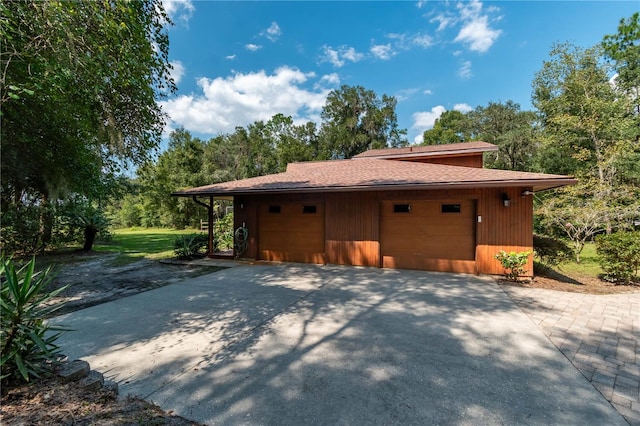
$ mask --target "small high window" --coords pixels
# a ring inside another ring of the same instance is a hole
[[[394,213],[410,213],[411,209],[411,205],[409,204],[394,204]]]
[[[304,205],[303,208],[303,214],[316,214],[317,210],[317,206],[313,205]]]
[[[270,205],[268,211],[273,214],[277,214],[281,213],[281,206],[279,205]]]
[[[441,207],[441,212],[444,213],[461,213],[461,204],[442,204]]]

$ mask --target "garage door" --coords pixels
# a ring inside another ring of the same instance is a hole
[[[382,262],[384,267],[472,273],[476,273],[475,264],[475,200],[447,200],[445,201],[384,201],[381,207],[381,232],[380,237]]]
[[[278,261],[316,263],[325,263],[324,246],[324,205],[320,203],[266,203],[260,206],[258,220],[258,233],[259,259]]]

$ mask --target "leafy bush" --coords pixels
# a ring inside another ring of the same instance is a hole
[[[7,379],[12,379],[29,381],[30,377],[39,377],[46,369],[46,362],[54,360],[59,353],[59,348],[55,343],[65,329],[61,327],[50,326],[44,320],[63,305],[45,305],[49,301],[67,287],[63,287],[51,292],[46,292],[46,286],[51,280],[51,267],[42,272],[34,273],[35,258],[16,271],[13,261],[2,258],[0,262],[0,278],[2,285],[0,292],[0,300],[2,320],[0,330],[0,346],[1,350],[0,367],[0,377],[3,382]]]
[[[520,276],[525,274],[527,270],[522,267],[527,263],[530,252],[512,252],[508,253],[504,251],[501,251],[493,257],[501,263],[501,264],[505,270],[505,274],[506,278],[513,281],[517,281]]]
[[[83,199],[70,198],[65,200],[58,200],[45,206],[38,205],[37,200],[30,200],[24,204],[10,205],[3,209],[0,218],[0,248],[4,254],[29,255],[41,252],[47,248],[66,246],[70,243],[79,242],[87,243],[92,238],[98,237],[103,240],[108,240],[111,236],[108,230],[109,222],[101,210]],[[43,231],[47,227],[47,232]]]
[[[217,240],[217,249],[222,250],[228,250],[233,248],[234,241],[233,218],[233,214],[226,214],[223,218],[218,220],[214,222],[214,234]]]
[[[619,232],[608,235],[604,234],[596,237],[596,249],[598,256],[598,261],[604,272],[604,278],[613,282],[620,283],[630,283],[638,274],[640,267],[640,231],[633,232]]]
[[[204,234],[190,234],[178,236],[174,242],[174,252],[177,257],[182,259],[196,257],[202,255],[202,250],[208,246],[208,236]],[[214,242],[214,248],[215,246],[215,240]]]
[[[40,224],[41,212],[39,208],[31,205],[16,204],[10,204],[3,208],[0,217],[0,248],[3,253],[32,254],[42,249],[43,245],[40,234],[41,222]]]
[[[534,234],[533,239],[534,254],[545,267],[555,266],[569,259],[573,256],[573,250],[565,242],[558,238],[549,236],[538,235]]]

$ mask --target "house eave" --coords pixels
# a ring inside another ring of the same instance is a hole
[[[524,187],[531,188],[535,193],[577,183],[577,180],[572,178],[560,179],[555,178],[546,180],[508,180],[486,181],[454,182],[414,183],[381,183],[360,185],[300,187],[245,188],[231,189],[200,189],[195,188],[191,190],[177,191],[170,195],[180,197],[206,197],[235,196],[280,194],[285,193],[327,193],[394,190],[398,191],[407,190],[430,190],[453,189],[499,188],[514,187]]]

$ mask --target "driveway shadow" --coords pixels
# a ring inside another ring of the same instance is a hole
[[[64,347],[121,382],[122,390],[144,397],[184,417],[209,424],[527,424],[625,423],[622,419],[492,281],[465,275],[347,267],[287,264],[238,267],[72,314],[59,322],[85,325],[83,330],[68,338]]]

